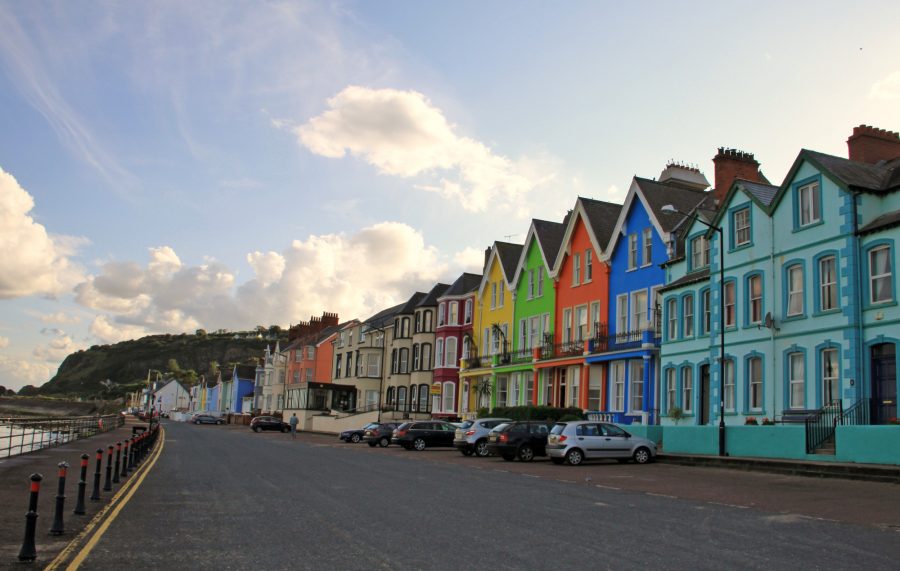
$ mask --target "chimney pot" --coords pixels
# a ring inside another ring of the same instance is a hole
[[[896,132],[863,124],[853,128],[853,134],[847,139],[848,149],[848,155],[851,160],[873,164],[894,159],[900,157],[900,135]]]

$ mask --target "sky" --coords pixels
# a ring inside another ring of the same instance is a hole
[[[532,218],[560,221],[579,196],[621,202],[633,176],[656,177],[671,159],[697,166],[713,181],[712,157],[721,145],[753,152],[770,180],[779,185],[801,147],[846,157],[846,139],[860,123],[900,131],[900,2],[617,2],[609,1],[309,2],[0,2],[0,334],[0,385],[12,388],[49,381],[67,355],[79,349],[154,334],[291,324],[331,310],[343,320],[367,317],[439,282],[450,283],[464,270],[480,273],[484,249],[496,240],[522,242]]]

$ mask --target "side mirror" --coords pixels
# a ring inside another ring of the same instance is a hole
[[[626,439],[631,437],[632,435],[630,433],[626,432],[624,432],[624,435]]]

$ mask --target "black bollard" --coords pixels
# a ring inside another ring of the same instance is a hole
[[[42,476],[41,474],[35,473],[30,476],[31,482],[29,504],[29,510],[26,516],[26,524],[25,537],[18,556],[19,561],[34,561],[37,556],[35,544],[35,538],[36,522],[38,517],[37,510],[38,498]]]
[[[120,476],[124,478],[128,476],[128,467],[129,445],[129,440],[127,439],[124,441],[124,445],[122,461],[122,467]]]
[[[53,523],[49,532],[52,535],[62,535],[65,531],[63,518],[63,514],[65,499],[65,486],[67,471],[69,464],[66,462],[61,462],[57,465],[59,469],[58,474],[59,478],[58,485],[58,493],[56,497],[56,502]]]
[[[129,470],[132,471],[135,469],[136,444],[136,439],[133,435],[129,440],[130,444],[129,449]]]
[[[81,454],[80,479],[78,485],[78,495],[75,509],[72,511],[76,515],[83,515],[86,513],[85,508],[85,496],[87,483],[86,481],[89,458],[88,454]]]
[[[93,490],[90,499],[93,501],[98,501],[101,499],[100,492],[101,467],[102,461],[103,449],[98,448],[96,452],[96,465],[93,483]]]
[[[122,445],[121,442],[116,442],[116,452],[115,463],[113,471],[113,477],[112,482],[116,484],[120,483],[119,472],[120,474],[120,461]]]
[[[112,491],[112,462],[113,446],[109,444],[107,451],[108,450],[106,467],[104,484],[103,489],[105,491]]]

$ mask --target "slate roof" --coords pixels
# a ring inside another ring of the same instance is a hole
[[[667,214],[662,211],[662,207],[666,205],[672,205],[680,212],[688,214],[711,194],[705,191],[690,189],[679,185],[654,181],[640,177],[634,177],[649,206],[653,211],[658,222],[665,232],[670,232],[678,226],[683,217]]]
[[[774,185],[740,179],[735,179],[737,183],[748,192],[754,196],[759,202],[767,207],[772,204],[778,192],[780,187]]]
[[[523,249],[523,245],[497,241],[495,243],[497,254],[504,272],[507,283],[512,283],[518,263],[519,258]]]
[[[415,292],[408,300],[406,303],[402,304],[400,309],[396,314],[410,314],[414,313],[414,309],[419,303],[427,294],[422,292]]]
[[[553,268],[564,237],[568,220],[571,214],[567,214],[563,222],[561,223],[537,219],[533,219],[535,234],[546,259],[549,268]]]
[[[607,246],[613,230],[615,228],[622,205],[581,197],[577,200],[579,200],[582,204],[594,235],[598,242],[597,247],[604,251]]]
[[[857,191],[879,193],[900,189],[900,159],[874,164],[861,162],[804,149],[801,153],[801,158],[805,156],[818,164],[842,182],[849,188]],[[788,177],[793,178],[793,172]]]
[[[393,320],[394,316],[399,313],[402,308],[406,305],[406,302],[399,304],[383,310],[368,318],[364,323],[372,327],[381,327],[385,323]]]
[[[660,288],[659,291],[663,292],[681,287],[687,285],[704,281],[709,279],[709,268],[688,274]]]
[[[879,230],[895,226],[900,225],[900,210],[896,210],[881,215],[857,230],[859,235],[866,234]]]
[[[468,273],[462,273],[441,296],[460,296],[469,293],[478,289],[480,285],[483,276],[478,274]]]
[[[429,307],[437,306],[437,301],[450,286],[446,284],[438,283],[427,293],[415,307]]]

